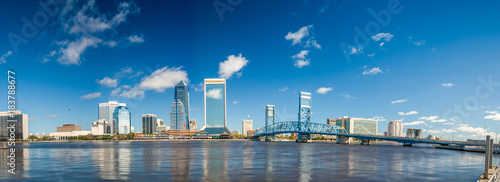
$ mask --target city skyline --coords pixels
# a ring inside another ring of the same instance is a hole
[[[422,128],[424,137],[430,134],[452,139],[482,138],[485,131],[493,135],[500,132],[500,124],[498,84],[500,77],[497,73],[499,53],[497,43],[499,26],[495,17],[500,16],[494,7],[470,3],[467,7],[444,2],[436,2],[434,7],[445,6],[450,8],[427,8],[427,2],[401,1],[401,12],[391,15],[391,21],[380,27],[378,34],[370,35],[365,29],[372,21],[378,24],[377,15],[387,10],[387,4],[371,2],[354,6],[354,2],[332,2],[328,6],[320,2],[291,2],[285,7],[283,3],[271,2],[263,8],[259,2],[243,2],[231,12],[224,12],[222,21],[210,2],[197,3],[176,1],[147,4],[143,2],[76,2],[62,14],[51,18],[47,25],[38,27],[37,34],[14,49],[7,35],[0,38],[0,64],[3,71],[12,68],[16,70],[18,94],[18,109],[29,115],[30,133],[50,133],[63,124],[71,123],[82,126],[82,130],[89,130],[99,112],[94,105],[112,100],[126,104],[132,113],[131,124],[138,131],[142,131],[142,114],[153,113],[160,118],[169,118],[170,103],[174,100],[174,86],[183,79],[191,90],[190,118],[198,121],[198,129],[203,125],[203,78],[227,78],[227,127],[234,130],[241,128],[241,120],[253,115],[254,129],[265,126],[263,107],[269,104],[276,105],[276,122],[296,119],[296,95],[301,91],[312,92],[314,99],[311,122],[326,123],[326,119],[346,116],[378,120],[379,134],[386,130],[389,120],[402,121],[405,132],[407,128]],[[1,35],[17,34],[22,36],[23,17],[31,18],[40,8],[37,3],[6,2],[1,12],[5,27],[0,31]],[[76,22],[77,16],[99,18],[105,26],[100,29],[88,21]],[[479,9],[484,13],[472,14],[462,13]],[[190,21],[178,21],[178,17],[193,17]],[[96,7],[90,13],[83,11],[86,7]],[[163,21],[145,21],[155,19],[159,13]],[[357,39],[369,43],[356,45]],[[253,12],[258,5],[260,14]],[[123,19],[117,19],[118,15],[125,15]],[[3,88],[8,83],[0,83]],[[0,94],[7,94],[3,89]]]

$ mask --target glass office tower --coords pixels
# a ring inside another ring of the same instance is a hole
[[[189,106],[189,89],[187,85],[186,85],[184,81],[180,81],[175,87],[175,90],[174,101],[179,101],[183,104],[185,116],[185,119],[182,119],[186,121],[190,121]],[[186,130],[190,129],[189,127],[189,123],[187,122],[186,123]]]
[[[180,100],[175,100],[177,101],[174,101],[172,106],[171,109],[172,110],[170,113],[170,130],[173,131],[186,131],[188,128],[189,123],[186,119],[186,117],[185,108],[183,104]]]
[[[220,134],[224,132],[230,133],[230,130],[226,126],[226,79],[205,79],[204,82],[204,126],[200,129],[205,131],[210,134]]]
[[[156,132],[157,123],[157,119],[156,115],[152,114],[146,114],[142,115],[142,120],[143,134],[148,135],[148,134],[152,134]]]
[[[117,127],[118,134],[123,134],[125,135],[130,133],[131,131],[131,114],[126,106],[118,106],[117,108],[116,106],[113,116],[113,121],[114,123]]]
[[[26,114],[22,114],[20,110],[16,110],[12,112],[13,116],[13,117],[10,116],[11,112],[6,111],[4,112],[0,112],[0,141],[5,141],[9,139],[10,137],[10,128],[11,124],[16,125],[14,126],[15,132],[14,131],[15,137],[15,139],[22,139],[26,140],[27,139],[29,135],[28,128],[28,115]]]
[[[114,124],[113,119],[113,114],[115,110],[115,108],[119,106],[123,106],[126,107],[126,104],[124,103],[119,103],[116,101],[109,101],[105,103],[99,103],[98,119],[104,119],[108,122],[110,123],[111,133],[112,135],[118,133],[118,127]]]

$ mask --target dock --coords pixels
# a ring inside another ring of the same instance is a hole
[[[477,182],[499,182],[500,180],[500,170],[499,166],[493,166],[493,168],[491,168],[488,170],[488,174],[489,178],[488,179],[484,179],[484,175],[481,175]]]

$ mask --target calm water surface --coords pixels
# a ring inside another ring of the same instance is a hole
[[[160,141],[156,142],[84,142],[19,144],[16,154],[16,175],[7,174],[7,150],[0,150],[0,181],[148,181],[308,181],[475,181],[483,171],[484,154],[435,149],[429,146],[413,147],[404,147],[400,145],[382,144],[366,146],[358,145],[339,145],[332,143],[259,142],[251,141]],[[499,156],[495,156],[494,164],[500,163]]]

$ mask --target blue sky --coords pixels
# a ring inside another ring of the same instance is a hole
[[[32,118],[29,124],[31,133],[50,133],[66,122],[81,125],[83,130],[90,130],[90,123],[98,119],[98,103],[113,100],[127,103],[132,114],[132,124],[136,131],[142,131],[141,115],[151,113],[168,121],[175,83],[183,78],[190,86],[191,118],[197,120],[198,129],[203,125],[203,93],[200,85],[204,78],[227,77],[227,107],[228,129],[241,130],[241,123],[249,114],[254,121],[254,129],[264,126],[264,111],[266,103],[276,105],[278,121],[296,120],[298,108],[298,91],[312,92],[312,122],[326,123],[326,119],[346,116],[379,119],[379,133],[386,131],[388,120],[401,120],[407,128],[425,128],[425,135],[431,133],[441,137],[465,139],[483,137],[485,122],[488,134],[500,133],[499,98],[500,81],[499,66],[500,14],[497,1],[474,3],[467,1],[448,2],[422,1],[283,1],[214,1],[98,1],[79,1],[48,7],[55,12],[48,15],[42,6],[32,1],[20,1],[4,2],[0,9],[0,25],[0,68],[5,74],[9,68],[16,71],[18,108]],[[1,89],[0,94],[7,95],[7,89]],[[0,87],[7,87],[7,82],[1,82]]]

